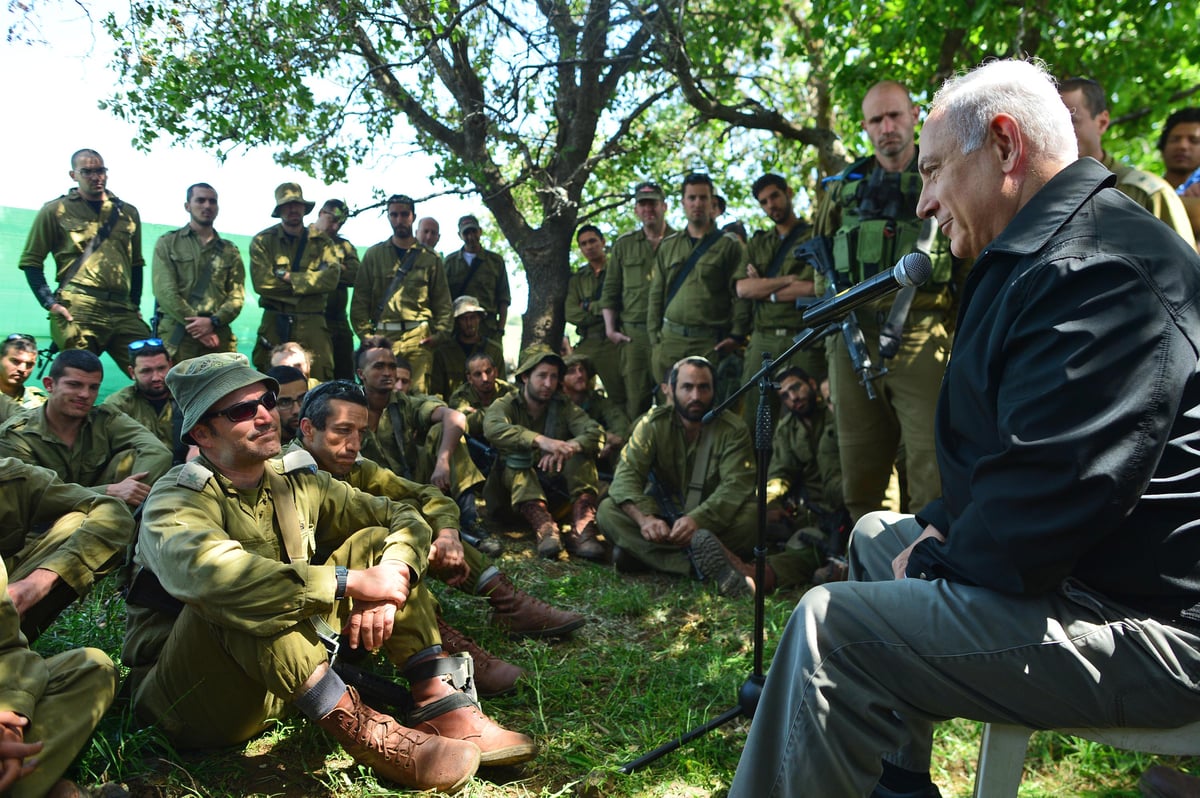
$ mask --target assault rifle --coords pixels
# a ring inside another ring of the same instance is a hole
[[[853,368],[870,399],[874,400],[877,396],[871,382],[887,373],[887,368],[874,368],[854,311],[849,311],[841,322],[841,331]],[[849,286],[841,284],[835,267],[829,238],[825,236],[814,236],[794,249],[795,257],[812,264],[815,270],[824,277],[827,283],[827,288],[823,298],[827,299],[833,297]]]
[[[647,476],[646,494],[655,500],[665,521],[670,525],[674,524],[684,513],[682,508],[671,493],[662,485],[653,469],[649,469]]]

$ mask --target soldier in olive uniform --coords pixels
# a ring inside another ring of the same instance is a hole
[[[316,203],[305,199],[298,183],[283,183],[275,189],[275,207],[271,216],[281,219],[280,223],[258,233],[251,242],[250,259],[252,281],[263,311],[253,354],[254,366],[260,370],[268,368],[272,349],[285,342],[295,341],[312,353],[312,377],[320,381],[331,379],[333,374],[333,354],[331,338],[325,314],[330,295],[335,292],[342,277],[343,248],[328,234],[304,224],[304,217],[314,209]]]
[[[724,233],[716,227],[713,182],[706,174],[690,174],[683,180],[682,202],[688,222],[685,230],[666,236],[658,248],[648,297],[647,326],[654,345],[653,374],[664,374],[680,359],[692,355],[719,359],[743,343],[748,329],[740,328],[747,316],[736,312],[736,281],[745,275],[746,252],[738,236]]]
[[[106,405],[94,406],[103,374],[99,358],[84,350],[65,350],[56,357],[44,382],[50,397],[44,406],[17,414],[0,427],[0,455],[17,457],[26,462],[49,468],[63,479],[121,499],[132,507],[138,507],[144,500],[152,484],[170,468],[173,454],[150,430],[115,408]]]
[[[110,395],[101,405],[121,411],[135,420],[156,436],[168,449],[174,450],[175,446],[173,426],[173,402],[165,381],[166,374],[173,364],[161,339],[149,339],[131,344],[131,355],[133,362],[130,375],[135,383]]]
[[[501,552],[499,541],[491,537],[479,518],[476,505],[477,491],[484,483],[484,477],[472,460],[464,440],[466,420],[462,414],[450,408],[439,398],[409,391],[412,386],[412,365],[392,354],[392,343],[384,336],[367,336],[356,352],[359,379],[364,387],[369,407],[369,433],[363,443],[364,455],[408,479],[432,484],[454,499],[460,508],[462,534],[492,556]]]
[[[605,240],[598,226],[582,225],[577,232],[577,243],[586,262],[578,271],[569,278],[564,310],[567,323],[575,324],[578,340],[572,352],[587,356],[600,377],[609,396],[622,405],[626,404],[625,381],[621,371],[621,358],[619,346],[607,337],[604,319],[600,305],[607,274]]]
[[[614,563],[621,572],[650,568],[668,573],[714,580],[721,595],[738,596],[754,592],[753,569],[740,558],[752,556],[756,540],[755,485],[755,458],[744,422],[732,411],[724,411],[709,425],[700,421],[714,405],[715,370],[707,359],[691,356],[674,365],[669,376],[672,404],[652,409],[637,421],[622,454],[608,495],[599,507],[598,525],[614,543]],[[806,584],[817,562],[814,551],[788,550],[768,556],[763,591]]]
[[[814,220],[815,234],[831,238],[836,273],[848,286],[892,268],[900,258],[922,245],[933,260],[933,277],[918,289],[909,289],[859,308],[856,314],[873,366],[886,366],[887,373],[872,380],[877,399],[870,399],[851,363],[844,341],[836,336],[826,340],[831,390],[835,405],[845,501],[853,519],[882,508],[890,475],[902,452],[910,508],[920,508],[940,495],[941,488],[934,450],[934,411],[952,340],[955,268],[945,237],[928,235],[934,226],[916,217],[916,204],[923,184],[916,168],[917,154],[914,133],[920,112],[903,85],[886,80],[870,88],[863,102],[864,127],[875,148],[875,154],[858,161],[832,179]],[[886,344],[894,354],[885,360],[880,357],[881,344]],[[816,292],[823,295],[827,284],[818,274]]]
[[[350,290],[356,283],[360,262],[357,250],[351,242],[338,234],[349,216],[349,211],[345,202],[339,199],[331,199],[326,201],[319,212],[317,221],[312,227],[330,238],[335,259],[339,262],[341,273],[337,288],[330,295],[325,311],[326,321],[330,332],[334,366],[333,373],[335,379],[354,380],[354,363],[355,337],[347,317],[347,312]]]
[[[61,778],[88,740],[116,694],[118,671],[106,653],[94,648],[71,649],[46,658],[31,650],[19,627],[19,610],[9,596],[9,577],[4,565],[0,562],[0,794],[14,798],[34,798],[83,795],[77,785]]]
[[[794,338],[806,328],[802,321],[803,311],[797,308],[797,300],[810,301],[814,294],[813,267],[795,256],[795,247],[812,236],[812,227],[796,215],[794,209],[794,193],[782,176],[768,173],[756,180],[752,187],[752,193],[774,225],[772,229],[756,231],[747,244],[748,262],[746,276],[737,282],[737,293],[740,298],[751,301],[751,306],[743,309],[752,311],[751,334],[742,374],[742,383],[747,382],[762,366],[761,356],[765,352],[777,357],[791,346]],[[794,354],[792,361],[812,374],[823,377],[826,371],[824,345],[820,342]],[[752,399],[743,403],[743,415],[753,431],[758,403]],[[769,393],[772,411],[778,413],[779,401],[775,394]]]
[[[236,245],[219,236],[213,226],[219,209],[217,192],[207,183],[196,183],[187,189],[185,206],[190,218],[188,224],[159,238],[155,246],[152,269],[152,282],[158,313],[157,336],[163,340],[173,360],[178,361],[213,351],[236,351],[237,340],[230,326],[242,311],[245,297],[245,269],[241,254]]]
[[[387,202],[388,218],[393,230],[392,237],[371,247],[363,258],[351,305],[351,322],[360,339],[372,335],[384,335],[393,341],[394,353],[412,363],[414,382],[419,392],[428,394],[435,347],[450,338],[453,322],[453,309],[442,261],[436,253],[419,244],[413,234],[415,219],[415,201],[404,195],[393,195]]]
[[[11,581],[7,589],[21,618],[21,629],[32,642],[70,603],[88,594],[94,584],[121,564],[133,539],[134,519],[124,503],[76,484],[63,482],[53,471],[10,457],[0,458],[0,552]]]
[[[652,366],[652,346],[648,335],[646,321],[649,289],[658,247],[665,236],[674,232],[667,224],[665,197],[660,187],[655,183],[641,182],[634,189],[635,213],[642,224],[641,228],[618,237],[613,247],[599,304],[605,321],[606,337],[619,347],[621,370],[625,384],[626,409],[629,418],[635,418],[651,406],[657,378]]]
[[[132,669],[132,706],[137,719],[154,725],[178,748],[207,748],[242,743],[296,710],[332,735],[356,761],[407,787],[453,791],[462,787],[481,763],[512,764],[530,759],[537,751],[530,738],[495,726],[466,691],[469,663],[441,652],[432,599],[421,582],[427,567],[432,530],[411,507],[360,492],[316,469],[314,460],[302,450],[280,460],[275,383],[235,353],[218,353],[183,362],[172,369],[167,381],[181,408],[184,434],[201,455],[165,475],[146,503],[136,557],[123,659]],[[382,649],[407,677],[415,706],[406,726],[366,705],[329,662],[339,631],[349,648]]]
[[[604,435],[603,443],[597,454],[598,466],[610,475],[615,467],[617,455],[627,439],[630,431],[631,423],[623,404],[616,402],[602,390],[596,387],[596,370],[589,357],[577,351],[564,360],[565,368],[562,384],[562,392],[602,427]]]
[[[467,369],[467,361],[473,356],[480,353],[487,354],[500,378],[504,378],[506,373],[503,352],[499,343],[483,335],[481,331],[486,312],[473,296],[460,296],[453,301],[454,329],[452,339],[441,344],[434,352],[433,373],[430,392],[448,400],[464,381]]]
[[[1186,241],[1195,248],[1196,239],[1182,201],[1169,183],[1157,176],[1118,161],[1102,147],[1102,137],[1109,127],[1110,121],[1107,96],[1102,85],[1096,81],[1085,78],[1070,78],[1059,83],[1058,89],[1064,103],[1070,111],[1081,157],[1093,157],[1117,176],[1116,188],[1125,194],[1177,232]]]
[[[456,504],[435,487],[407,480],[375,462],[361,456],[361,445],[368,430],[368,403],[362,388],[345,380],[320,385],[304,403],[300,413],[300,436],[291,446],[309,451],[322,469],[362,491],[408,504],[418,511],[434,531],[429,568],[430,574],[470,595],[484,596],[493,610],[492,623],[514,637],[554,638],[567,634],[583,625],[586,619],[581,615],[556,609],[516,588],[479,549],[459,538],[460,515]],[[452,653],[467,651],[474,661],[481,696],[499,695],[511,690],[524,671],[487,653],[473,640],[449,626],[439,614],[438,622],[444,648]]]
[[[458,229],[463,245],[461,249],[447,256],[445,260],[446,273],[452,299],[466,294],[475,297],[485,310],[486,314],[482,329],[485,336],[502,343],[511,297],[507,271],[502,257],[497,253],[484,249],[481,244],[481,230],[477,217],[470,215],[459,218]]]
[[[79,184],[65,195],[44,205],[35,218],[18,264],[39,302],[49,311],[52,339],[59,349],[85,349],[97,355],[107,351],[124,374],[129,366],[128,343],[149,337],[151,333],[139,312],[144,276],[141,221],[137,209],[106,190],[107,170],[99,153],[86,148],[72,154],[70,177]],[[43,271],[47,254],[55,261],[58,290],[51,291]]]
[[[573,515],[571,529],[564,543],[569,554],[588,559],[601,559],[606,552],[596,536],[595,516],[599,483],[595,459],[603,434],[598,424],[557,389],[566,367],[561,357],[546,348],[530,351],[514,373],[519,390],[496,399],[484,414],[484,434],[499,453],[499,460],[488,477],[488,507],[509,506],[520,512],[536,533],[538,555],[555,559],[564,546],[550,508],[570,501]]]
[[[46,401],[46,395],[40,389],[26,383],[37,361],[38,355],[36,340],[33,336],[21,333],[15,333],[9,335],[0,346],[0,423],[23,409],[38,407]]]

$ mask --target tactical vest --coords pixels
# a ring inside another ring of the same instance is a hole
[[[923,182],[915,168],[916,158],[902,173],[889,172],[875,166],[873,155],[854,163],[831,181],[831,201],[841,210],[841,222],[833,237],[833,252],[836,270],[851,285],[894,266],[902,256],[914,250],[923,222],[915,213]],[[933,263],[932,277],[923,288],[938,290],[952,278],[952,263],[947,240],[939,236],[930,255]]]

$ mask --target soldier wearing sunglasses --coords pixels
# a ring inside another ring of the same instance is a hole
[[[37,362],[38,352],[36,340],[31,334],[15,333],[8,336],[0,349],[0,423],[22,409],[40,406],[46,399],[45,393],[34,386],[29,386],[25,384]]]
[[[431,596],[423,584],[433,532],[410,506],[362,493],[320,471],[307,452],[281,459],[275,380],[253,369],[240,353],[216,353],[186,361],[171,369],[166,380],[183,416],[184,439],[198,446],[200,456],[170,471],[147,499],[137,551],[123,659],[131,668],[133,710],[140,721],[153,724],[178,748],[206,748],[244,743],[282,717],[299,712],[328,732],[357,762],[406,787],[453,792],[465,785],[480,765],[515,764],[532,758],[537,750],[531,739],[493,724],[470,693],[470,659],[443,654]],[[406,725],[369,707],[332,666],[340,647],[382,649],[408,680],[414,706]]]

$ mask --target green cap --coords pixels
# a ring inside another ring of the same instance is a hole
[[[280,386],[276,380],[254,369],[243,354],[231,352],[223,352],[203,355],[183,361],[171,368],[165,379],[183,417],[181,432],[185,443],[195,443],[190,437],[190,432],[208,411],[225,396],[244,387],[261,382],[266,383],[271,391],[278,392]]]
[[[272,213],[272,217],[280,218],[280,208],[284,205],[293,202],[298,202],[303,203],[306,207],[305,214],[311,213],[315,206],[315,202],[306,200],[303,196],[301,187],[296,183],[284,183],[275,188],[275,208]]]

